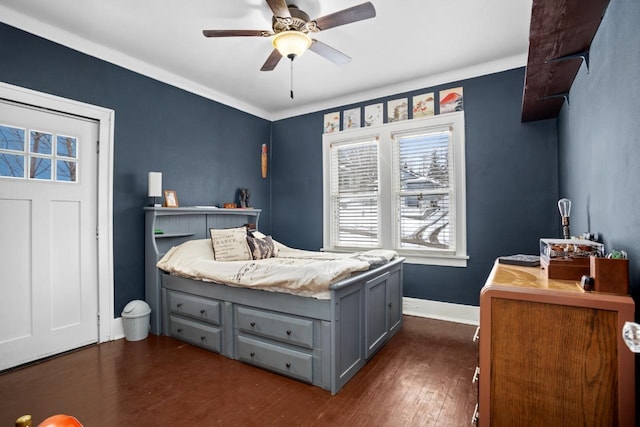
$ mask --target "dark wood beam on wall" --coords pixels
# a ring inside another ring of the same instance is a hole
[[[522,118],[523,122],[557,117],[565,101],[569,101],[570,88],[582,63],[586,62],[588,68],[588,54],[591,43],[610,0],[533,0],[529,42],[529,49],[523,96]]]

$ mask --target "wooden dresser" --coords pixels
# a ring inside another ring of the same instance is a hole
[[[479,426],[635,426],[635,394],[634,355],[623,342],[621,332],[624,322],[634,320],[634,303],[631,297],[583,291],[576,281],[547,279],[546,272],[538,267],[522,267],[496,263],[480,295],[479,394]]]

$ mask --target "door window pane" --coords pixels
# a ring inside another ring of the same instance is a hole
[[[7,177],[15,177],[24,178],[24,155],[11,154],[7,153],[0,153],[0,176]]]
[[[30,153],[45,154],[52,155],[52,135],[50,134],[37,131],[30,131]]]
[[[77,162],[71,161],[57,160],[56,181],[76,182],[77,178]]]
[[[25,143],[25,129],[10,127],[11,126],[0,125],[0,149],[5,150],[24,151]]]
[[[57,145],[56,152],[58,156],[73,158],[77,158],[76,149],[77,151],[77,139],[72,137],[57,135]]]
[[[46,180],[51,180],[51,159],[49,158],[38,157],[30,156],[30,162],[29,177],[33,179]]]

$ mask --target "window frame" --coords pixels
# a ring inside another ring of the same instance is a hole
[[[374,127],[367,127],[332,133],[323,134],[322,148],[323,164],[323,250],[334,252],[362,251],[363,247],[335,247],[332,242],[331,189],[332,182],[331,169],[331,145],[354,143],[366,140],[378,139],[379,147],[378,167],[380,184],[379,237],[382,248],[393,249],[406,259],[407,263],[461,267],[466,267],[468,261],[466,230],[466,174],[465,151],[465,131],[464,112],[454,112],[429,117],[382,124]],[[394,136],[404,136],[439,127],[450,127],[452,131],[452,139],[450,159],[453,163],[454,186],[453,191],[453,201],[455,220],[455,250],[431,250],[427,251],[404,249],[395,246],[399,241],[399,216],[394,183],[394,172],[399,172],[399,165],[396,170],[393,140]]]
[[[23,180],[29,182],[51,182],[59,184],[78,184],[79,176],[78,168],[80,167],[79,156],[80,145],[77,136],[63,135],[54,131],[17,127],[11,124],[0,122],[0,127],[11,129],[15,129],[23,131],[23,146],[22,150],[0,147],[0,155],[10,155],[22,158],[22,175],[0,175],[0,182],[3,180]],[[58,153],[58,144],[61,137],[74,140],[74,157]],[[41,136],[49,136],[50,152],[34,150],[34,138]],[[38,172],[39,164],[33,168],[37,162],[49,162],[49,175],[43,177],[39,175],[43,172]],[[68,176],[61,172],[60,162],[66,163],[69,170],[69,179],[62,179]],[[69,164],[74,163],[76,169],[72,176]]]

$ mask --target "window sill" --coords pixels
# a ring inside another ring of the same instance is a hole
[[[405,253],[398,251],[398,256],[405,258],[405,263],[410,264],[439,266],[460,267],[467,267],[467,260],[470,258],[466,255],[442,255],[438,256],[432,255],[425,255],[421,256],[414,253]],[[351,249],[342,248],[338,249],[334,248],[321,248],[320,250],[325,252],[346,253],[361,252],[369,249],[364,248],[349,248]]]
[[[458,256],[454,255],[448,256],[418,256],[411,254],[405,254],[399,253],[399,255],[405,258],[405,263],[411,264],[426,265],[440,266],[459,267],[467,267],[468,256]]]

